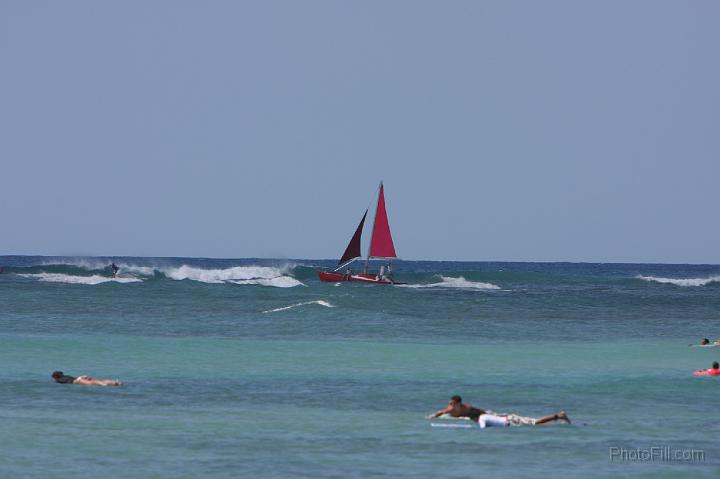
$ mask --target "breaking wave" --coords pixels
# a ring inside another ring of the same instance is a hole
[[[695,286],[704,286],[716,282],[720,282],[720,276],[714,276],[706,278],[670,278],[638,275],[637,278],[645,281],[666,284],[671,284],[684,287]]]
[[[109,282],[124,283],[142,282],[142,279],[134,277],[110,277],[98,275],[86,276],[78,276],[59,273],[30,273],[26,274],[19,274],[19,276],[29,278],[36,279],[40,281],[48,282],[74,284],[78,284],[95,285]]]
[[[491,283],[470,281],[461,276],[457,277],[448,277],[440,275],[441,280],[440,282],[425,284],[418,284],[398,285],[398,286],[410,288],[451,288],[460,289],[483,290],[497,290],[502,289],[498,286]]]
[[[140,266],[128,264],[120,264],[119,267],[122,272],[126,272],[133,273],[145,276],[153,276],[157,270],[155,268],[146,266]]]
[[[117,277],[113,277],[107,262],[96,260],[74,260],[66,263],[48,263],[40,265],[14,269],[14,273],[20,276],[46,282],[93,285],[110,282],[121,283],[141,282],[149,280],[159,280],[166,279],[178,281],[187,280],[210,284],[224,284],[253,285],[286,288],[305,285],[291,275],[292,266],[279,267],[269,266],[236,266],[224,268],[206,268],[185,265],[177,266],[142,266],[118,261],[119,272]]]
[[[329,308],[336,307],[329,302],[322,300],[317,300],[313,301],[310,301],[298,303],[283,307],[273,309],[262,312],[267,313],[283,311],[288,310],[302,306],[308,305],[315,304]]]
[[[221,269],[206,269],[184,265],[182,266],[163,269],[159,270],[167,277],[174,280],[191,280],[200,282],[213,284],[229,282],[236,284],[260,284],[272,286],[289,287],[303,284],[302,283],[287,275],[283,268],[264,266],[239,266]]]

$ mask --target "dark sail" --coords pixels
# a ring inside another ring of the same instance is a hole
[[[338,264],[341,264],[345,262],[361,256],[361,240],[362,232],[367,213],[367,209],[358,226],[347,247]]]

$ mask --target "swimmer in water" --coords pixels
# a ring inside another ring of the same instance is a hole
[[[436,418],[442,415],[446,414],[456,418],[468,418],[475,422],[478,422],[483,427],[487,424],[508,426],[511,425],[540,425],[559,420],[563,421],[569,424],[572,422],[564,411],[551,415],[535,418],[525,417],[513,414],[503,415],[496,415],[468,404],[463,404],[461,396],[455,395],[449,401],[447,407],[429,416],[428,419]]]
[[[702,372],[709,375],[715,376],[720,375],[720,364],[716,361],[712,363],[712,367],[707,369],[698,371],[698,372]]]
[[[119,386],[123,384],[119,380],[101,379],[97,379],[91,376],[83,375],[76,377],[66,375],[61,371],[53,371],[52,376],[53,380],[58,383],[63,384],[93,385],[106,386]]]

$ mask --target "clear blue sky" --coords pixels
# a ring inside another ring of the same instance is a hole
[[[718,184],[720,177],[720,1],[432,1],[227,1],[172,1],[1,2],[0,12],[0,254],[51,254],[338,258],[381,179],[386,183],[389,216],[399,256],[409,259],[691,262],[720,263]]]

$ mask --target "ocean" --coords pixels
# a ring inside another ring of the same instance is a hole
[[[398,261],[393,268],[402,286],[320,283],[314,269],[333,266],[333,261],[303,260],[96,257],[82,258],[0,256],[0,478],[417,477],[469,478],[482,477],[718,477],[720,473],[720,424],[717,412],[720,378],[692,376],[692,372],[720,359],[720,348],[688,347],[703,338],[720,339],[720,265],[696,265],[460,262]],[[473,405],[502,413],[540,416],[566,410],[574,424],[481,429],[432,427],[425,416],[443,407],[454,393]],[[56,385],[49,375],[55,370],[123,380],[122,388]],[[110,278],[110,261],[120,266],[119,278]]]

